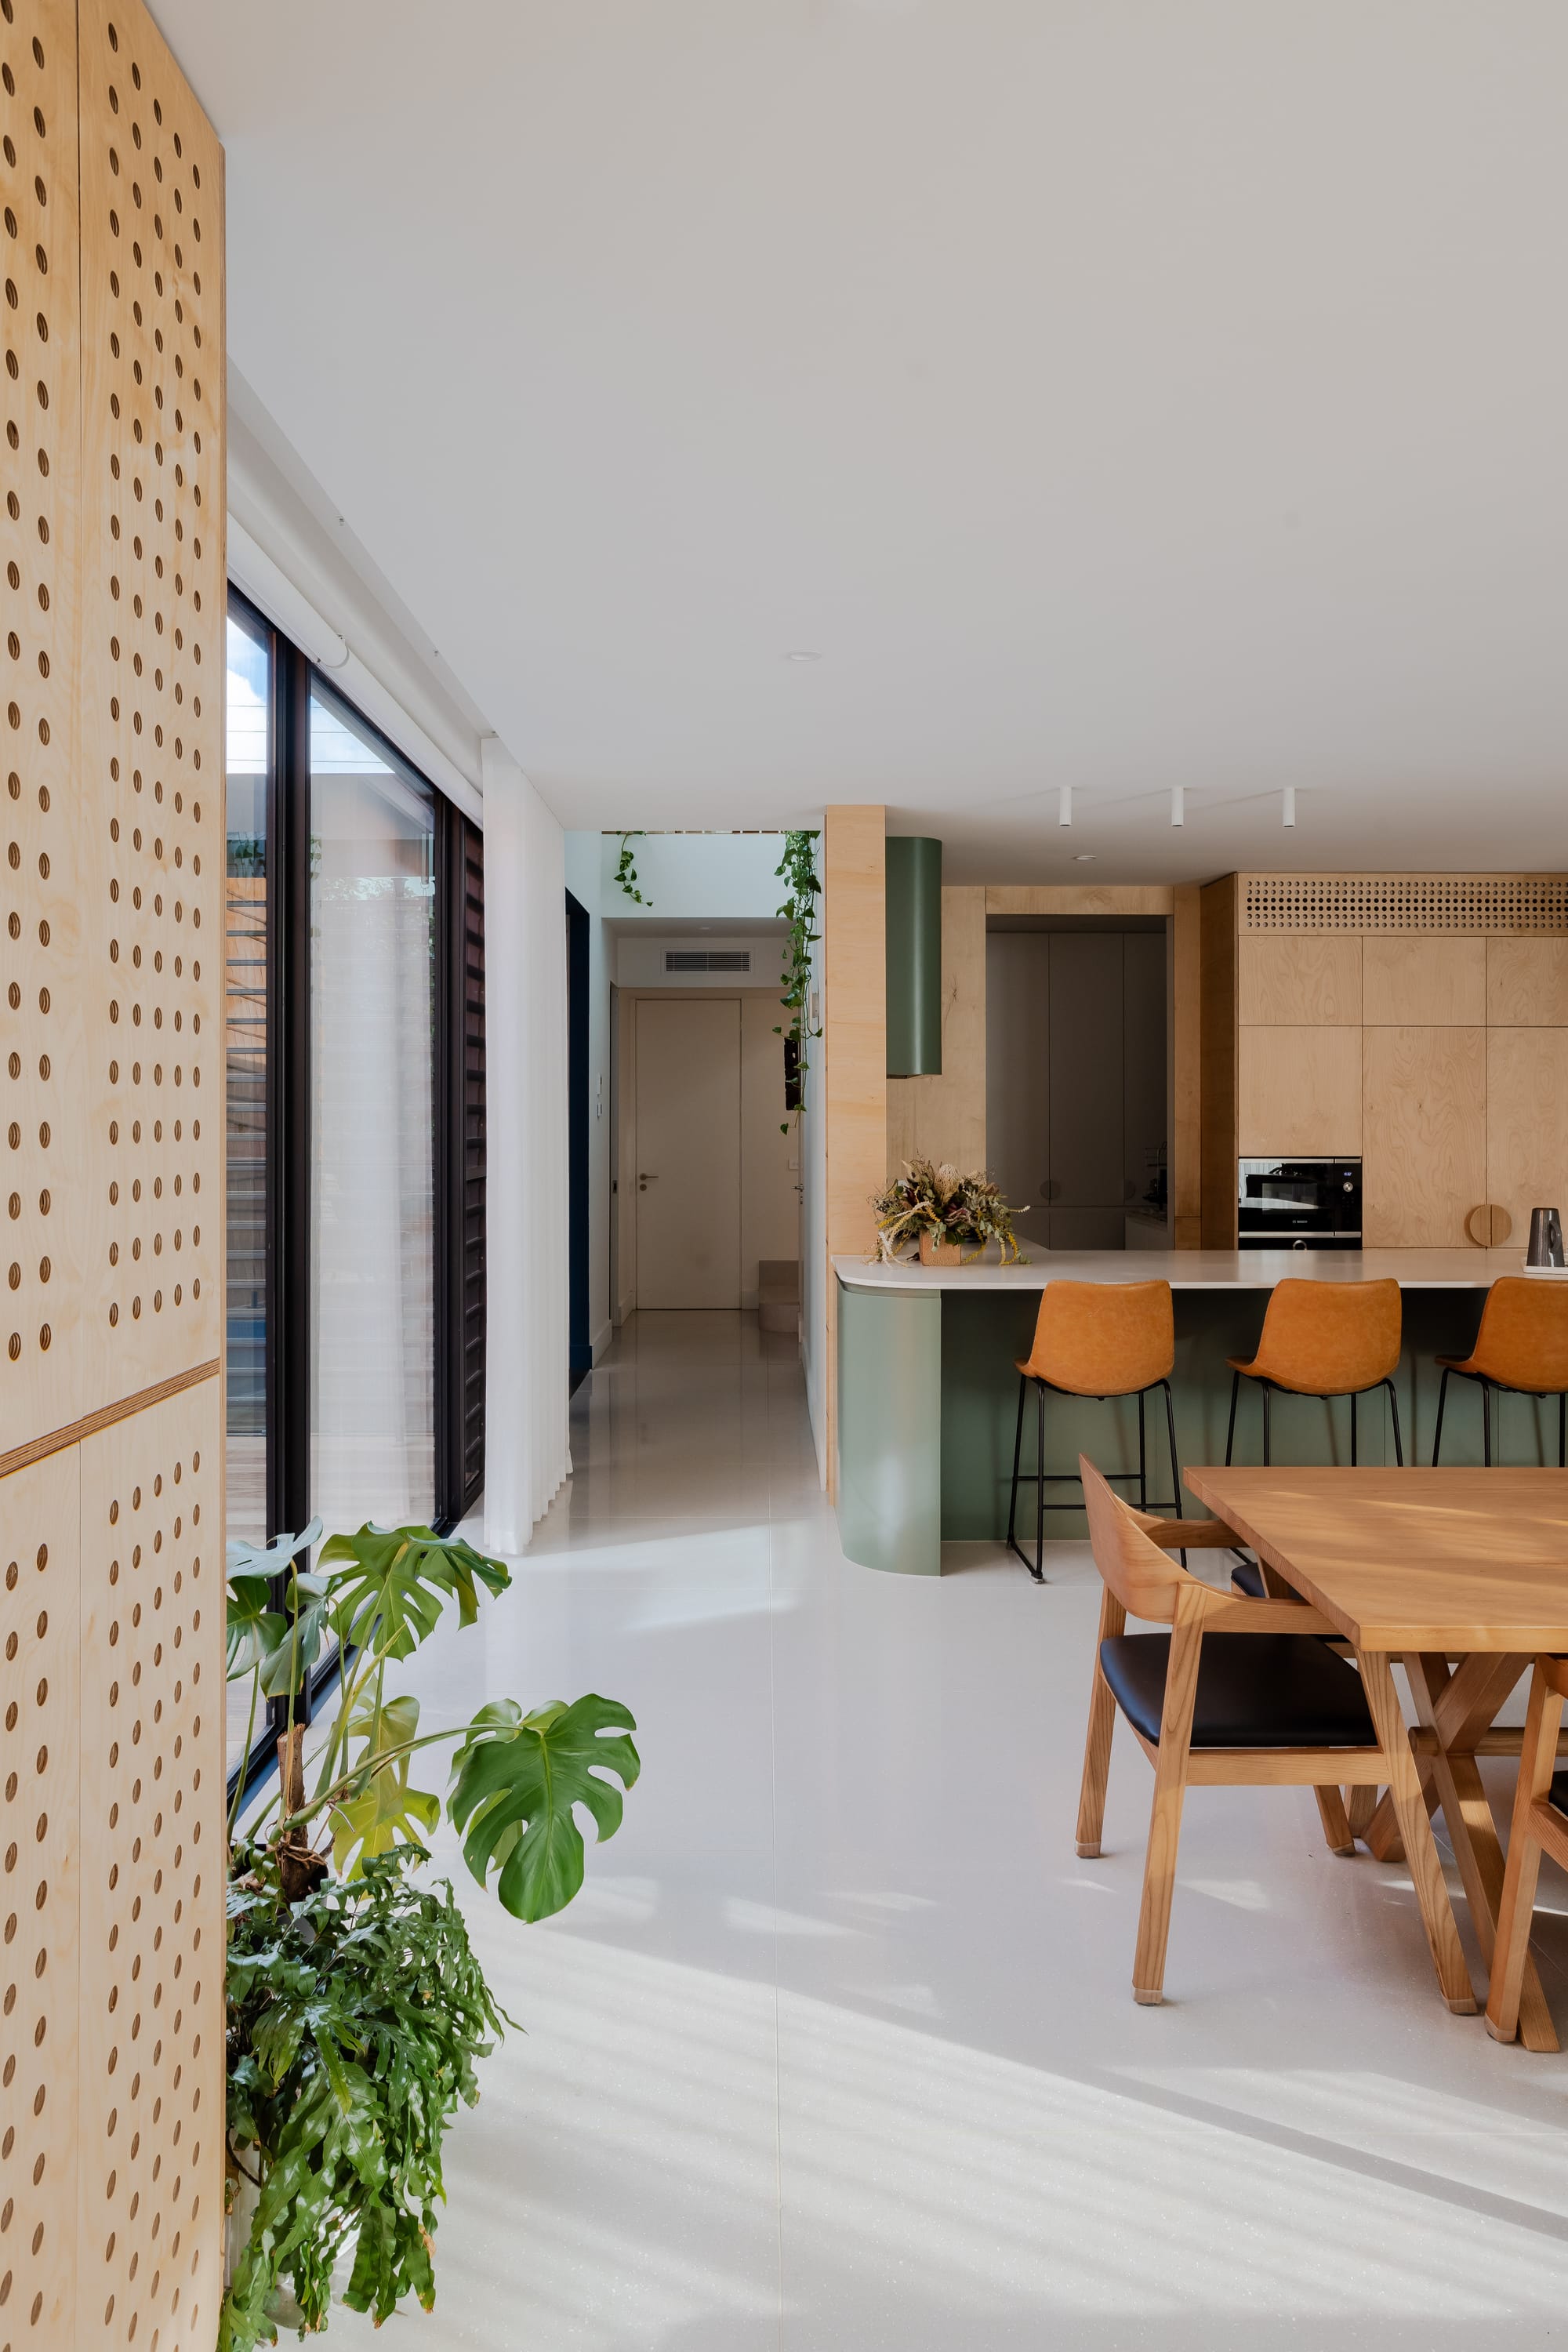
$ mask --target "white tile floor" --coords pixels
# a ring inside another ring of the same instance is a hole
[[[1128,1991],[1150,1774],[1119,1731],[1102,1861],[1077,1861],[1072,1832],[1099,1581],[1085,1551],[1059,1546],[1042,1591],[993,1547],[954,1548],[941,1582],[879,1576],[844,1562],[817,1478],[793,1342],[759,1336],[753,1317],[636,1318],[574,1404],[575,1474],[480,1629],[441,1636],[417,1665],[430,1721],[507,1692],[531,1703],[596,1688],[633,1706],[645,1768],[618,1838],[590,1855],[585,1893],[553,1924],[523,1929],[477,1892],[443,1843],[498,1997],[527,2027],[484,2066],[485,2097],[451,2134],[434,2317],[399,2319],[412,2344],[502,2352],[989,2352],[993,2349],[1431,2352],[1568,2344],[1568,2062],[1502,2049],[1439,2004],[1405,1872],[1324,1851],[1310,1791],[1209,1790],[1188,1799],[1164,2008],[1139,2010]],[[1568,1902],[1548,1864],[1541,1956],[1568,2040]],[[369,2324],[340,2313],[330,2332],[338,2349],[371,2342]]]

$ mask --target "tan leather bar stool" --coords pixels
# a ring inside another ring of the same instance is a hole
[[[1278,1391],[1324,1399],[1348,1394],[1351,1401],[1351,1462],[1358,1462],[1358,1396],[1379,1387],[1388,1390],[1396,1463],[1403,1467],[1402,1438],[1393,1375],[1399,1363],[1403,1330],[1399,1284],[1391,1278],[1358,1283],[1331,1283],[1287,1277],[1277,1284],[1270,1296],[1256,1355],[1249,1360],[1226,1359],[1234,1376],[1225,1462],[1231,1464],[1240,1382],[1244,1377],[1259,1384],[1263,1401],[1263,1462],[1270,1463],[1270,1397]]]
[[[1436,1359],[1443,1368],[1433,1452],[1434,1467],[1438,1462],[1448,1379],[1452,1373],[1478,1382],[1483,1395],[1483,1463],[1492,1463],[1492,1396],[1494,1391],[1557,1398],[1559,1404],[1559,1466],[1568,1466],[1568,1285],[1526,1276],[1503,1276],[1493,1283],[1487,1296],[1479,1335],[1469,1357]]]
[[[1376,1387],[1388,1388],[1396,1463],[1403,1467],[1402,1438],[1393,1375],[1400,1358],[1403,1314],[1398,1283],[1392,1279],[1341,1284],[1287,1277],[1271,1292],[1257,1351],[1252,1360],[1226,1359],[1234,1373],[1225,1462],[1231,1464],[1241,1379],[1257,1381],[1263,1394],[1263,1464],[1271,1460],[1270,1398],[1277,1391],[1322,1398],[1349,1394],[1351,1401],[1351,1461],[1358,1461],[1358,1396]],[[1232,1585],[1250,1597],[1260,1598],[1270,1589],[1263,1568],[1244,1559],[1233,1571]]]
[[[1104,1401],[1137,1395],[1140,1463],[1137,1471],[1103,1475],[1138,1482],[1140,1508],[1147,1509],[1147,1462],[1144,1397],[1153,1387],[1163,1389],[1176,1517],[1182,1516],[1181,1482],[1169,1376],[1173,1367],[1173,1311],[1170,1285],[1163,1280],[1111,1285],[1058,1280],[1046,1285],[1030,1355],[1015,1364],[1020,1378],[1007,1542],[1036,1580],[1042,1582],[1045,1511],[1080,1508],[1077,1503],[1046,1503],[1045,1484],[1080,1480],[1079,1471],[1045,1472],[1046,1397],[1050,1392]],[[1021,1483],[1036,1483],[1036,1557],[1031,1562],[1016,1540],[1016,1519],[1018,1489]],[[1032,1383],[1037,1397],[1037,1468],[1032,1475],[1020,1470],[1026,1397]]]

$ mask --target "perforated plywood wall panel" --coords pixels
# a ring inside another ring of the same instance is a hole
[[[75,769],[79,680],[80,512],[78,283],[77,72],[75,11],[15,0],[0,16],[0,142],[4,192],[5,506],[0,526],[4,568],[3,816],[5,919],[0,942],[0,1450],[71,1422],[81,1409],[80,1319],[85,1075],[81,992],[80,802]]]
[[[0,1722],[5,1726],[0,1806],[0,2347],[58,2347],[75,2342],[77,2083],[80,1877],[77,1830],[80,1717],[79,1697],[79,1461],[70,1448],[0,1483],[5,1634],[0,1648]]]
[[[208,1380],[85,1441],[81,1446],[82,1718],[96,1729],[81,1758],[82,1933],[79,2123],[80,2329],[101,2326],[103,2342],[142,2346],[158,2333],[159,2352],[205,2352],[216,2331],[222,2189],[224,1911],[223,1573],[217,1382]]]
[[[224,523],[221,152],[143,7],[96,5],[76,7],[0,0],[5,471],[0,925],[0,2351],[111,2345],[204,2352],[216,2333],[222,2231],[223,1687],[220,1328]]]
[[[83,783],[89,813],[84,885],[89,912],[85,987],[91,1151],[85,1315],[87,1410],[219,1353],[221,1299],[222,966],[224,585],[222,159],[216,141],[145,12],[113,0],[84,0],[80,12],[83,367]]]

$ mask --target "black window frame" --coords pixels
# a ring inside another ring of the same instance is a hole
[[[259,609],[230,583],[228,608],[268,648],[270,695],[266,801],[266,977],[268,1035],[265,1238],[266,1539],[303,1528],[310,1518],[311,908],[310,699],[319,691],[395,769],[411,772],[433,797],[435,872],[432,1039],[435,1491],[437,1532],[448,1533],[475,1503],[483,1483],[484,1063],[482,830]],[[287,1702],[270,1701],[252,1749],[229,1773],[229,1798],[242,1776],[248,1794],[276,1766],[276,1744],[287,1723]],[[340,1676],[337,1654],[319,1666],[294,1708],[294,1721],[309,1723]]]

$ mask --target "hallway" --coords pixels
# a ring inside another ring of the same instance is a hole
[[[421,1654],[416,1678],[431,1723],[506,1692],[531,1705],[595,1688],[632,1706],[645,1769],[616,1841],[590,1855],[584,1893],[558,1920],[526,1930],[471,1887],[446,1829],[438,1841],[497,1997],[526,2028],[481,2067],[482,2103],[452,2131],[434,2315],[398,2320],[411,2346],[553,2352],[1029,2352],[1238,2351],[1442,2352],[1555,2343],[1568,2303],[1568,2094],[1560,2066],[1496,2044],[1439,2005],[1404,1870],[1327,1853],[1310,1790],[1203,1790],[1188,1803],[1165,2008],[1139,2011],[1128,1992],[1150,1779],[1119,1731],[1103,1861],[1075,1859],[1072,1829],[1099,1583],[1085,1551],[1058,1547],[1041,1590],[992,1547],[952,1548],[941,1582],[879,1576],[845,1564],[817,1476],[795,1341],[759,1334],[753,1316],[633,1317],[573,1402],[574,1475],[540,1527],[510,1595]],[[1568,1931],[1560,1877],[1543,1885],[1548,1993],[1568,2017]],[[330,2341],[370,2345],[369,2322],[336,2310]]]

